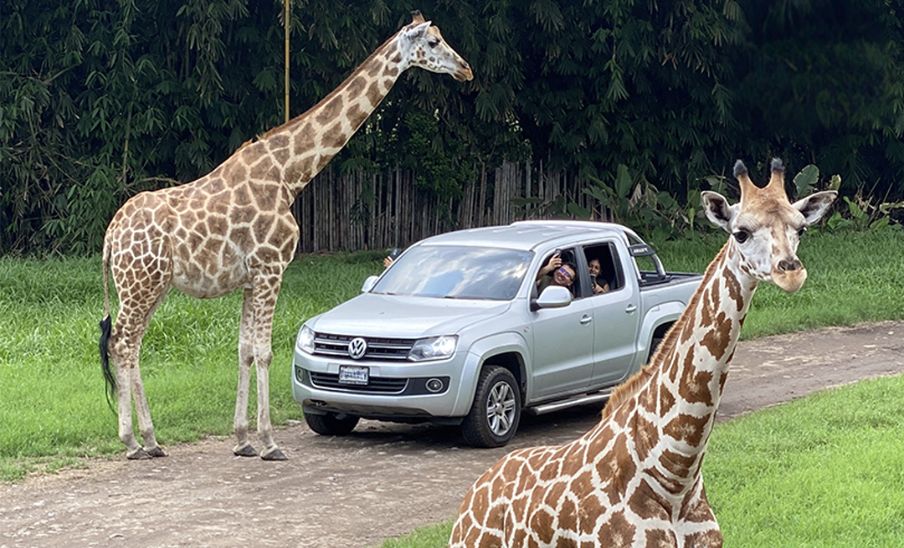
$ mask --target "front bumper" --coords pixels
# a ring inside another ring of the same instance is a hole
[[[474,370],[476,358],[466,352],[457,351],[452,357],[444,360],[423,362],[394,362],[344,359],[336,356],[321,356],[309,354],[295,348],[292,372],[292,387],[294,399],[301,404],[306,413],[338,412],[369,418],[389,420],[413,420],[426,419],[438,422],[454,422],[467,414],[470,408],[476,381],[475,375],[464,374]],[[361,366],[369,368],[370,383],[365,387],[338,384],[339,365]],[[440,379],[443,384],[442,390],[433,393],[426,389],[428,379]]]

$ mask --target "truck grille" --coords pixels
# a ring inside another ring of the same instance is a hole
[[[367,350],[361,360],[382,361],[402,361],[407,360],[410,351],[415,341],[410,339],[399,339],[385,338],[363,337],[367,343]],[[322,356],[333,356],[349,358],[348,347],[349,343],[355,336],[320,333],[316,333],[314,343],[314,354]]]
[[[334,374],[315,372],[308,372],[311,380],[311,384],[318,388],[327,389],[337,389],[362,392],[379,393],[400,393],[404,391],[408,383],[408,379],[404,378],[396,378],[370,377],[368,385],[360,385],[340,384],[338,380],[338,375]]]

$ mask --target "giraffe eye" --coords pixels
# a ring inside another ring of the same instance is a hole
[[[738,243],[743,243],[749,239],[750,233],[747,231],[742,229],[734,232],[733,235]]]
[[[439,45],[439,41],[434,39],[435,40],[432,40],[428,41],[428,45],[430,48],[434,48]]]
[[[805,225],[797,230],[797,234],[800,238],[801,237],[806,233],[807,229],[807,228]]]

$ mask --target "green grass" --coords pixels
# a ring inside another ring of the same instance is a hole
[[[74,464],[80,457],[122,453],[115,415],[107,406],[98,355],[98,324],[103,310],[100,259],[25,260],[4,258],[0,260],[0,480],[18,479],[31,470],[47,471]],[[198,300],[173,291],[157,311],[143,342],[141,365],[158,439],[162,445],[195,440],[209,434],[231,434],[238,368],[237,346],[241,299],[240,291],[220,299]],[[271,416],[276,425],[301,416],[300,407],[292,400],[289,381],[293,342],[299,326],[305,319],[356,295],[365,277],[380,271],[378,254],[363,253],[354,255],[306,256],[296,259],[285,276],[274,322],[271,382]],[[249,416],[253,425],[256,407],[253,388]]]
[[[869,381],[819,394],[716,426],[703,464],[707,493],[723,532],[726,546],[749,547],[901,546],[904,535],[904,376]],[[419,529],[407,537],[386,541],[384,548],[445,547],[452,527],[451,521]]]
[[[719,426],[710,445],[704,467],[708,495],[722,526],[727,546],[900,546],[904,537],[904,376],[861,382],[842,389],[819,393],[811,397]]]
[[[793,294],[786,293],[771,284],[760,284],[742,332],[742,340],[767,335],[814,329],[819,327],[848,325],[868,321],[904,318],[904,300],[901,289],[904,285],[904,230],[892,228],[868,233],[817,233],[816,229],[804,236],[799,248],[799,257],[808,270],[808,279],[801,290]],[[724,243],[726,238],[721,233],[690,241],[666,242],[656,246],[663,263],[668,270],[702,272]]]
[[[98,327],[102,312],[101,266],[99,258],[35,260],[0,258],[0,480],[17,479],[30,470],[50,470],[75,464],[81,457],[122,453],[114,414],[107,407],[97,353]],[[198,300],[173,292],[157,311],[144,340],[141,365],[159,441],[164,445],[194,440],[208,434],[231,434],[237,374],[237,342],[241,293],[214,300]],[[809,235],[801,247],[801,257],[810,269],[810,278],[799,294],[787,295],[770,286],[759,289],[743,337],[873,320],[904,318],[899,288],[904,285],[904,230],[888,230],[883,232]],[[356,294],[365,277],[381,270],[378,253],[336,255],[299,257],[288,269],[274,320],[271,390],[272,420],[277,424],[300,417],[300,409],[291,397],[289,381],[292,348],[297,329],[304,320]],[[668,242],[657,247],[669,270],[702,270],[725,240],[715,235],[693,242]],[[255,417],[254,402],[248,416]]]

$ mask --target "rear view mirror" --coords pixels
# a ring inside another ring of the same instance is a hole
[[[361,293],[366,293],[370,291],[375,285],[379,278],[379,276],[373,275],[365,279],[361,289]]]

